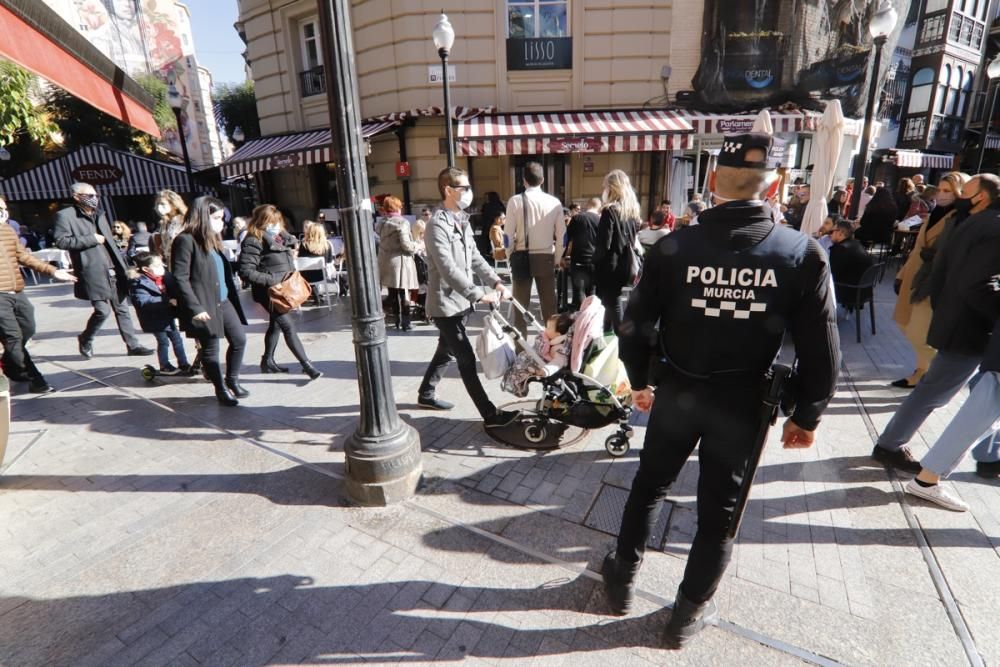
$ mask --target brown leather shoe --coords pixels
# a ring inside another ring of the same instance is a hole
[[[887,450],[876,445],[873,450],[872,455],[873,459],[887,466],[910,473],[916,474],[920,472],[922,468],[920,463],[912,454],[908,447],[904,446],[896,450]]]

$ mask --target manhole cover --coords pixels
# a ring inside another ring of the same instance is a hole
[[[544,433],[534,432],[534,439],[530,440],[526,434],[526,423],[521,419],[504,428],[485,429],[487,434],[496,441],[508,446],[521,449],[540,450],[544,451],[565,448],[585,440],[591,431],[577,427],[568,425],[549,419],[544,425]],[[504,410],[521,410],[525,412],[524,418],[531,418],[538,403],[534,401],[522,401],[500,406]]]
[[[618,535],[622,516],[629,494],[629,490],[614,486],[604,484],[584,521],[585,526],[616,536]],[[671,502],[663,501],[660,514],[647,542],[647,548],[662,550],[662,545],[665,538],[673,506]]]

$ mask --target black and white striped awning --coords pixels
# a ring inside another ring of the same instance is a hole
[[[221,176],[226,179],[264,171],[315,164],[324,164],[332,161],[332,141],[329,129],[318,130],[271,136],[248,140],[224,162],[220,166]],[[391,119],[363,123],[362,128],[363,139],[367,139],[398,125],[399,121]]]
[[[954,159],[954,155],[948,154],[937,154],[925,153],[918,151],[896,150],[894,160],[898,167],[906,168],[949,169],[953,167]]]
[[[70,185],[77,181],[91,183],[100,194],[108,196],[156,195],[160,190],[169,189],[178,192],[190,192],[186,172],[183,166],[158,161],[110,148],[101,144],[93,144],[23,172],[0,182],[0,191],[8,200],[17,201],[40,200],[54,200],[68,198]]]
[[[995,150],[1000,149],[1000,135],[992,133],[989,133],[986,140],[986,148],[988,149]]]

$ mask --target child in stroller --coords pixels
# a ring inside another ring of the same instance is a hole
[[[557,422],[585,429],[594,429],[617,423],[620,429],[605,440],[605,448],[610,455],[617,457],[627,454],[632,430],[628,423],[631,409],[625,402],[631,393],[622,373],[617,351],[617,339],[603,334],[604,307],[595,295],[586,299],[577,313],[556,316],[548,321],[549,327],[543,329],[531,313],[517,302],[512,302],[539,335],[533,347],[526,344],[520,333],[495,311],[493,315],[500,320],[503,329],[522,350],[503,378],[500,388],[519,397],[527,396],[532,383],[540,383],[544,392],[534,411],[526,411],[521,420],[526,441],[539,443],[547,439],[549,423]]]

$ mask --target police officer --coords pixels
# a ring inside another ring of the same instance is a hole
[[[785,331],[790,332],[799,361],[794,393],[798,408],[784,426],[782,440],[786,448],[811,446],[821,413],[834,393],[840,356],[835,307],[826,254],[814,239],[774,223],[769,208],[759,197],[768,182],[771,136],[755,133],[726,137],[710,185],[717,205],[701,214],[698,226],[684,228],[660,240],[647,255],[641,280],[632,295],[621,330],[620,353],[633,388],[633,405],[651,414],[640,463],[622,519],[617,546],[604,560],[602,571],[609,604],[618,615],[630,611],[636,575],[663,496],[699,442],[698,527],[664,638],[666,646],[679,649],[718,615],[713,596],[730,559],[733,545],[727,534],[738,500],[740,487],[761,422],[764,378],[779,352]],[[656,402],[650,384],[651,360],[656,360]]]

